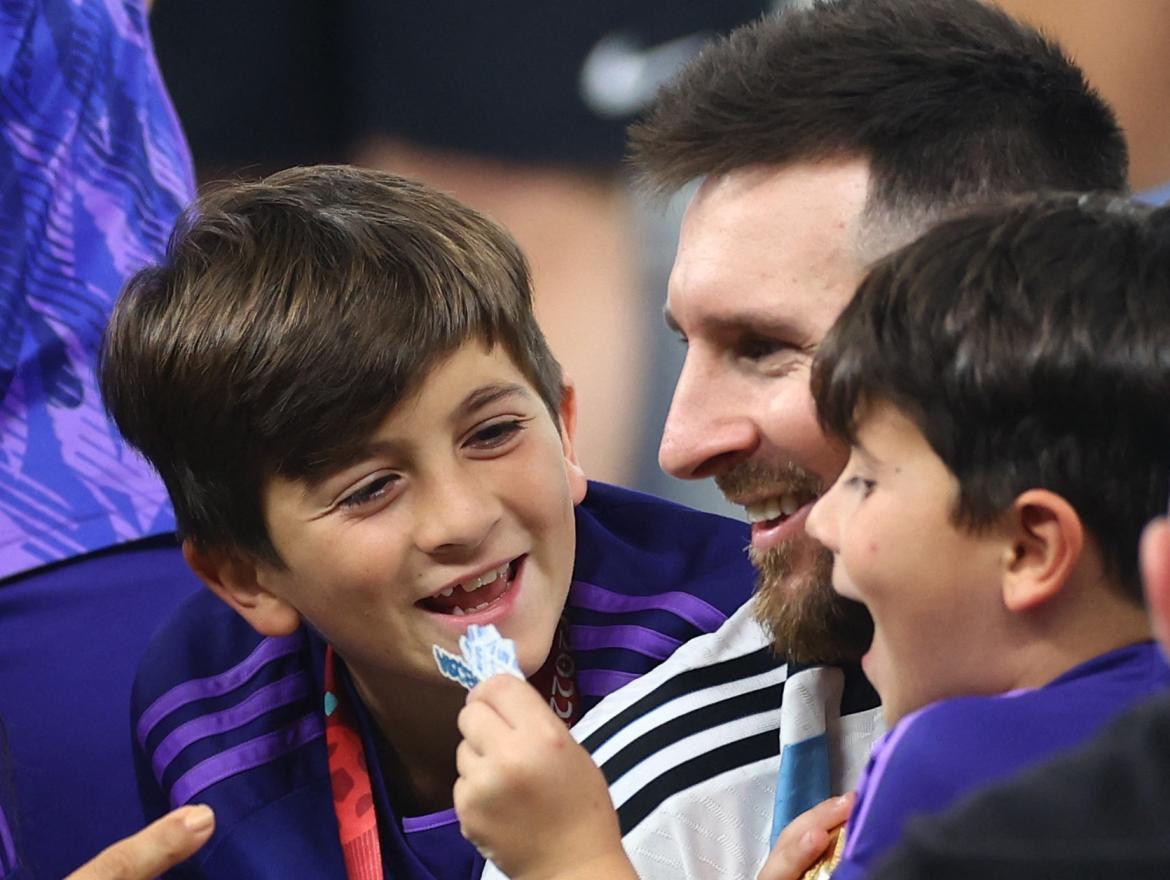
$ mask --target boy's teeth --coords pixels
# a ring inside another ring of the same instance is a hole
[[[498,569],[487,572],[459,586],[465,593],[469,593],[495,582],[498,578],[506,576],[508,568],[505,564]],[[453,590],[447,590],[442,593],[443,596],[450,596]]]
[[[465,613],[463,609],[459,606],[455,606],[451,611],[452,614],[456,616],[463,616]]]
[[[443,591],[439,594],[444,597],[448,597],[452,596],[454,592],[454,588],[449,588]]]

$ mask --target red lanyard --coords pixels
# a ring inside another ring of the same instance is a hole
[[[340,839],[348,880],[383,880],[381,850],[371,782],[361,737],[344,689],[338,686],[333,647],[326,645],[324,679],[325,697],[325,726],[329,770]],[[528,680],[540,693],[547,694],[550,708],[570,726],[578,719],[580,702],[575,682],[575,662],[568,645],[567,628],[563,620],[558,624],[552,651],[540,669]]]

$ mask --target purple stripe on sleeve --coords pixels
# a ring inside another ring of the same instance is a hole
[[[263,666],[272,660],[294,653],[305,644],[305,635],[302,629],[293,635],[263,640],[249,656],[235,666],[217,675],[185,682],[174,687],[155,700],[143,713],[136,726],[136,734],[139,745],[145,748],[145,741],[155,725],[172,712],[196,700],[219,696],[242,685]]]
[[[173,809],[192,801],[196,795],[222,780],[275,760],[324,734],[323,716],[317,712],[311,712],[277,731],[258,737],[201,762],[180,777],[171,789],[170,799]]]
[[[842,855],[842,859],[850,859],[861,836],[860,831],[865,825],[873,802],[873,795],[876,791],[892,757],[898,745],[912,725],[916,717],[922,714],[925,709],[921,709],[906,716],[888,733],[882,738],[874,748],[872,762],[863,773],[856,789],[860,794],[868,792],[859,810],[855,808],[856,820],[851,821],[849,832],[846,836],[846,845]]]
[[[0,879],[18,868],[14,842],[4,812],[0,808],[0,854],[3,858],[0,862]]]
[[[636,673],[613,670],[594,669],[596,670],[579,670],[576,675],[576,683],[579,690],[583,695],[601,697],[609,694],[638,677]]]
[[[646,627],[634,625],[601,626],[583,625],[569,625],[569,641],[573,651],[612,648],[630,650],[649,657],[661,660],[671,655],[680,645],[681,641]]]
[[[607,613],[617,613],[648,610],[662,610],[673,614],[706,632],[714,631],[723,623],[727,616],[704,600],[689,593],[678,591],[664,592],[649,596],[632,596],[619,593],[582,581],[573,581],[570,589],[569,604],[574,607]]]
[[[458,822],[456,811],[452,808],[447,810],[416,817],[403,817],[402,822],[404,832],[408,834],[430,830]]]
[[[160,742],[152,758],[152,767],[156,778],[161,784],[167,768],[183,749],[200,740],[213,735],[238,728],[268,712],[302,698],[310,692],[310,676],[304,672],[298,672],[260,688],[240,704],[219,712],[199,717],[177,727]]]

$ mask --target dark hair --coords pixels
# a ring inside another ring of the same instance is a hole
[[[948,221],[874,266],[821,345],[813,365],[812,387],[823,429],[852,441],[868,406],[886,400],[911,418],[960,484],[954,521],[974,530],[990,524],[1025,490],[1044,487],[1067,499],[1100,545],[1106,566],[1131,598],[1142,601],[1136,551],[1143,524],[1165,509],[1170,481],[1170,213],[1150,211],[1115,196],[1046,196]]]
[[[289,169],[259,182],[229,185],[200,199],[185,212],[172,235],[162,264],[139,272],[128,283],[114,309],[100,359],[101,385],[107,408],[123,433],[158,469],[170,493],[181,534],[203,547],[237,547],[279,564],[261,513],[260,490],[266,476],[313,480],[347,460],[398,402],[414,390],[438,361],[472,338],[503,346],[557,421],[563,388],[561,372],[533,316],[528,266],[505,231],[461,203],[421,184],[383,173],[340,166]]]
[[[630,129],[631,157],[650,189],[664,193],[702,175],[718,175],[745,167],[861,157],[870,163],[871,183],[867,212],[931,220],[950,208],[1037,190],[1125,190],[1128,150],[1113,113],[1056,44],[981,0],[837,0],[781,12],[740,28],[705,51],[660,92],[646,118]]]

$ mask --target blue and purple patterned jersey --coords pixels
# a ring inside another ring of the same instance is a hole
[[[147,464],[122,442],[102,409],[94,372],[100,337],[117,293],[130,274],[161,256],[173,222],[194,191],[189,153],[152,53],[145,8],[141,0],[0,0],[0,436],[0,578],[175,527],[166,492]]]
[[[1076,667],[1042,688],[988,697],[968,697],[939,701],[901,719],[876,746],[858,787],[858,796],[848,823],[843,859],[833,874],[834,880],[859,880],[900,837],[909,818],[941,812],[964,796],[1085,742],[1116,717],[1155,693],[1164,692],[1170,684],[1170,671],[1155,642],[1145,642],[1106,653]]]
[[[172,876],[259,880],[297,876],[345,878],[325,749],[322,680],[324,644],[307,628],[285,638],[263,638],[208,591],[192,597],[157,634],[141,665],[131,704],[139,780],[148,817],[184,803],[210,803],[217,815],[216,833],[208,847]],[[744,552],[748,537],[745,525],[614,487],[593,483],[576,513],[577,548],[565,619],[584,711],[627,682],[654,668],[691,638],[716,630],[750,595],[755,574]],[[484,862],[460,835],[453,811],[414,817],[396,815],[377,762],[370,768],[386,875],[404,880],[478,876]],[[367,754],[378,753],[371,722],[351,691]]]

